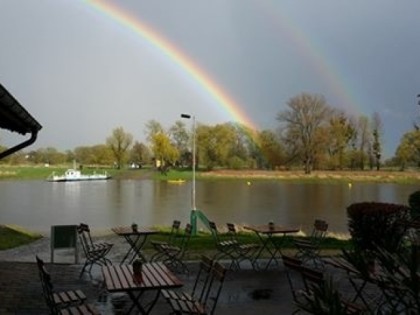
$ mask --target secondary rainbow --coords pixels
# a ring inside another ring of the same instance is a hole
[[[204,71],[184,53],[176,47],[169,41],[160,34],[134,16],[115,5],[102,1],[85,1],[85,3],[138,35],[159,50],[163,54],[176,64],[199,84],[235,121],[245,125],[251,129],[256,130],[254,123],[249,119],[237,103]]]

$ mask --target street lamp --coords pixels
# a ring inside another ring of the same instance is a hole
[[[196,160],[196,129],[195,116],[192,116],[188,114],[181,114],[181,118],[187,119],[191,119],[192,118],[193,125],[192,126],[192,135],[193,139],[192,148],[192,180],[191,201],[191,206],[192,208],[190,216],[190,220],[192,228],[192,234],[195,235],[196,233],[197,228],[196,219],[197,219],[196,212],[196,180],[195,176]]]

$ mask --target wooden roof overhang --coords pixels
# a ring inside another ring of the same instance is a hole
[[[38,132],[42,127],[4,87],[0,83],[0,128],[21,134],[22,135],[31,134],[29,139],[0,153],[0,159],[12,154],[34,143],[37,137]]]

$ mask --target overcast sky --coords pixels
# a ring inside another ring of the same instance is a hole
[[[123,0],[110,2],[118,12],[126,12],[165,39],[220,87],[239,106],[246,117],[259,129],[274,129],[279,125],[275,118],[290,98],[302,92],[324,95],[329,104],[353,114],[371,116],[375,111],[380,114],[384,127],[385,156],[392,156],[402,135],[411,129],[420,112],[416,97],[420,92],[420,1],[416,0],[341,0],[214,0],[208,1],[186,0]],[[145,123],[153,118],[169,128],[184,112],[195,115],[197,122],[209,124],[223,123],[237,119],[182,66],[143,36],[120,22],[113,13],[107,14],[96,5],[76,0],[0,0],[0,81],[43,126],[37,141],[30,149],[51,146],[60,150],[73,149],[78,146],[104,143],[114,128],[121,126],[139,141],[144,141]],[[10,145],[16,140],[1,130],[0,143]]]

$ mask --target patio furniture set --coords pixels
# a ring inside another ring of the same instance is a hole
[[[90,274],[94,264],[100,266],[103,279],[103,287],[110,293],[124,293],[129,297],[132,303],[127,314],[134,310],[141,314],[149,314],[161,295],[172,309],[172,314],[213,314],[224,283],[227,270],[236,270],[241,269],[241,263],[248,260],[254,270],[266,270],[271,264],[279,265],[282,258],[281,246],[287,234],[299,232],[298,228],[286,227],[272,223],[265,225],[249,225],[244,228],[257,234],[259,242],[255,243],[243,243],[238,235],[236,226],[232,223],[227,224],[228,233],[220,234],[215,222],[209,222],[209,227],[214,240],[217,252],[213,257],[202,256],[200,263],[200,267],[195,279],[195,283],[191,292],[180,291],[183,283],[177,275],[178,272],[190,273],[184,261],[184,257],[191,237],[192,228],[190,224],[186,224],[185,228],[181,230],[179,221],[174,220],[169,235],[165,241],[150,241],[155,253],[148,259],[144,253],[144,247],[149,237],[159,232],[151,228],[141,227],[116,227],[112,229],[115,234],[124,238],[129,246],[127,251],[119,264],[114,264],[106,257],[114,245],[103,242],[94,242],[90,234],[89,226],[83,223],[78,226],[79,239],[84,252],[85,261],[80,274],[80,278],[86,272]],[[100,313],[94,306],[86,303],[86,296],[80,290],[65,292],[55,292],[49,275],[41,259],[37,258],[40,277],[46,302],[52,314],[96,314]],[[326,234],[318,235],[313,234],[313,244],[307,243],[305,248],[299,249],[298,254],[302,260],[315,260],[320,240]],[[268,257],[265,266],[261,261],[263,256]],[[230,263],[229,268],[224,267],[226,261]],[[284,237],[275,237],[279,235]]]

